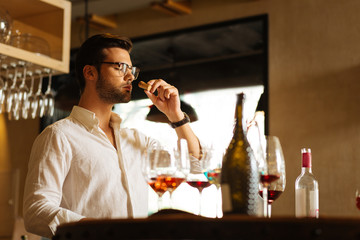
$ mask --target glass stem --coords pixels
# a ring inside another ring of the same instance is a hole
[[[268,204],[267,207],[267,217],[270,218],[271,218],[271,204]]]
[[[162,210],[163,205],[162,202],[162,196],[158,195],[158,213],[161,209]]]
[[[268,204],[268,190],[267,186],[263,186],[262,196],[263,200],[263,213],[264,217],[269,217]]]
[[[217,218],[221,218],[222,216],[222,202],[221,187],[219,183],[216,187],[217,187],[217,193],[216,208],[216,216]]]
[[[202,197],[202,190],[199,189],[199,210],[198,215],[201,216],[201,211]]]
[[[169,192],[169,208],[172,209],[173,207],[173,201],[172,203],[173,199],[172,201],[172,195],[173,191],[171,189]]]

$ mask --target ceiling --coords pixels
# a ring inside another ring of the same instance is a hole
[[[88,14],[93,13],[98,15],[103,16],[109,15],[117,13],[127,12],[148,7],[149,7],[150,3],[155,0],[88,0]],[[85,15],[85,0],[70,0],[72,3],[72,19],[76,19],[77,17],[81,17]]]

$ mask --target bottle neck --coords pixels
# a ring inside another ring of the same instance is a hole
[[[246,126],[245,122],[244,122],[242,110],[243,110],[242,106],[237,106],[236,114],[235,131],[240,131],[245,134],[246,134],[247,129]]]
[[[302,170],[302,172],[303,174],[310,173],[312,174],[312,168],[310,167],[304,167],[303,165]]]
[[[247,129],[245,120],[243,116],[244,100],[244,95],[239,93],[236,106],[235,119],[236,117],[235,127],[234,131],[242,134],[246,135]]]

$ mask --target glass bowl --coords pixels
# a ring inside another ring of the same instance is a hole
[[[38,36],[33,35],[29,33],[18,33],[20,34],[13,35],[11,36],[10,45],[22,49],[35,53],[39,55],[50,56],[50,47],[48,41]]]
[[[11,17],[6,10],[0,7],[0,43],[8,43],[10,39],[12,26],[12,19]]]

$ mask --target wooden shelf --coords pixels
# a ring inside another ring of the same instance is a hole
[[[9,1],[5,1],[2,5],[9,13],[13,20],[13,32],[17,30],[23,33],[28,33],[42,38],[48,41],[50,46],[50,57],[42,56],[35,53],[0,43],[0,54],[6,55],[30,62],[40,66],[50,68],[55,70],[55,74],[65,73],[69,73],[71,18],[71,3],[66,0],[13,0]]]

